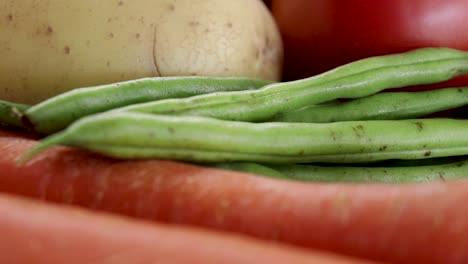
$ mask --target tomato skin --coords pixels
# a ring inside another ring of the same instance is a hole
[[[352,0],[274,0],[272,4],[272,10],[284,39],[285,55],[284,80],[303,78],[317,74],[349,62],[366,57],[401,52],[420,47],[437,46],[442,46],[468,50],[468,0],[462,0]]]

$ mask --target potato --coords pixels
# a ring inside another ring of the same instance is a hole
[[[0,99],[24,103],[35,103],[71,89],[151,76],[203,75],[208,76],[243,76],[274,80],[279,80],[282,63],[282,43],[277,27],[269,12],[261,0],[87,0],[74,1],[54,0],[2,0],[0,11]]]

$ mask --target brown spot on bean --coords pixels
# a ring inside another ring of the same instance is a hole
[[[423,129],[423,123],[421,122],[415,122],[415,124],[417,127],[418,131],[422,131]]]
[[[53,34],[54,31],[52,27],[49,25],[47,28],[47,34],[49,35]]]
[[[299,155],[301,156],[304,155],[305,151],[303,149],[299,151],[298,154]]]
[[[233,26],[232,22],[227,22],[226,25],[228,28],[232,28]]]
[[[169,127],[168,130],[170,134],[174,134],[175,133],[175,129],[173,127]]]
[[[113,21],[113,19],[114,18],[110,17],[107,19],[107,23],[109,23]]]
[[[141,37],[140,33],[136,33],[135,37],[137,38],[135,39],[140,39],[140,35]]]
[[[384,145],[380,147],[379,150],[380,151],[385,151],[387,149],[387,145]]]
[[[69,54],[71,53],[71,50],[69,46],[65,46],[64,49],[64,53],[68,55]]]
[[[445,177],[445,173],[443,172],[438,172],[438,174],[439,178],[443,181],[446,181]]]
[[[110,32],[112,33],[109,33],[109,37],[112,38],[114,38],[114,33]]]
[[[154,131],[152,131],[148,133],[148,135],[150,138],[154,138],[155,136],[155,135]]]
[[[431,155],[431,151],[426,151],[424,154],[425,157],[427,157]]]
[[[196,72],[192,72],[191,74],[192,76],[196,76],[198,74]]]
[[[357,126],[353,126],[352,129],[356,136],[359,138],[363,137],[363,133],[364,127],[361,125],[355,125]]]
[[[168,7],[169,12],[170,11],[174,11],[175,9],[175,8],[174,4],[169,4]]]
[[[11,13],[7,15],[7,20],[11,22],[12,20],[13,22],[13,16]]]
[[[118,4],[118,6],[121,6],[125,3],[123,1],[119,1]]]

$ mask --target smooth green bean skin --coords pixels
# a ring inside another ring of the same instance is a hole
[[[387,61],[389,66],[380,66],[364,71],[336,78],[330,73],[328,81],[318,81],[316,77],[290,82],[272,84],[254,91],[225,92],[214,94],[203,95],[180,99],[172,99],[133,105],[117,109],[117,111],[126,111],[143,112],[157,114],[207,116],[227,120],[258,122],[270,120],[279,113],[289,111],[310,105],[323,103],[340,98],[357,98],[371,95],[386,89],[434,83],[448,80],[456,76],[468,73],[468,52],[458,51],[456,56],[441,59],[439,52],[446,53],[446,48],[427,48],[394,55],[387,55],[380,58]],[[358,62],[361,64],[365,64],[365,60]],[[352,63],[347,67],[353,67]]]
[[[18,128],[25,128],[20,120],[21,119],[21,115],[30,107],[29,105],[14,103],[6,101],[0,100],[0,127],[1,125],[8,126]]]
[[[454,163],[435,165],[396,167],[357,167],[335,166],[320,166],[293,164],[289,165],[272,165],[267,167],[283,175],[287,178],[301,181],[324,182],[370,183],[416,183],[438,181],[444,181],[462,179],[468,179],[468,161],[461,161]],[[261,171],[255,171],[255,173],[261,173]]]
[[[50,134],[64,128],[74,121],[82,117],[96,113],[132,104],[171,98],[180,98],[222,91],[236,91],[243,90],[256,89],[272,83],[268,81],[256,79],[237,77],[205,77],[192,76],[188,77],[162,77],[146,78],[98,86],[75,89],[59,95],[33,106],[26,112],[23,121],[33,131],[43,134]]]
[[[364,120],[388,120],[407,119],[421,117],[430,114],[462,106],[468,104],[468,86],[461,88],[449,88],[420,92],[392,92],[380,93],[342,103],[334,103],[322,105],[309,106],[279,114],[269,121],[282,122],[312,122],[321,123],[341,121]]]
[[[204,117],[184,116],[168,116],[139,113],[110,111],[80,119],[65,130],[48,138],[28,153],[26,158],[52,145],[59,144],[76,146],[112,157],[126,159],[161,158],[200,162],[244,161],[274,163],[298,163],[321,162],[341,163],[364,162],[394,159],[421,159],[437,157],[468,155],[468,120],[444,119],[381,120],[361,121],[347,121],[321,124],[313,123],[253,123],[234,121],[227,121]]]

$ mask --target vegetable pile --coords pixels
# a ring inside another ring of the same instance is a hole
[[[431,118],[426,115],[466,105],[468,88],[449,88],[425,92],[383,92],[384,90],[442,82],[468,73],[468,52],[445,48],[422,48],[408,52],[362,59],[309,78],[289,82],[271,83],[260,80],[241,78],[181,77],[144,79],[95,87],[84,88],[64,93],[32,106],[4,102],[0,103],[0,122],[47,136],[43,141],[21,158],[25,162],[39,152],[53,145],[61,144],[77,147],[118,159],[143,159],[154,158],[178,160],[283,178],[314,181],[396,182],[418,182],[438,179],[445,180],[468,176],[468,171],[464,158],[468,153],[468,120],[452,118]],[[412,162],[398,162],[394,160],[408,160]],[[331,172],[333,177],[323,176]]]

